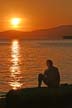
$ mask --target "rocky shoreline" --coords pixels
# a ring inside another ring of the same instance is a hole
[[[11,90],[7,93],[6,97],[0,100],[0,108],[20,108],[29,107],[33,108],[36,107],[40,107],[40,108],[44,106],[44,107],[46,106],[51,108],[53,107],[57,108],[61,107],[60,108],[62,107],[65,108],[63,107],[68,108],[72,108],[72,85],[62,84],[60,87],[56,88],[48,88],[44,87],[40,88],[28,88],[17,90]]]

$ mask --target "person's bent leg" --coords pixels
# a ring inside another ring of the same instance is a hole
[[[39,74],[38,77],[38,87],[42,87],[41,86],[43,79],[43,74]]]
[[[48,79],[45,77],[43,77],[43,81],[44,83],[48,88]]]

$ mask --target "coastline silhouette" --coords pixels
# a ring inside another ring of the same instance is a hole
[[[45,85],[46,84],[48,87],[59,87],[60,81],[60,76],[58,68],[53,65],[53,61],[51,60],[47,60],[46,62],[47,68],[44,73],[45,74],[39,74],[38,77],[38,87],[41,87],[42,83],[43,81]]]

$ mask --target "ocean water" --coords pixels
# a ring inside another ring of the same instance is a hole
[[[56,65],[59,69],[60,74],[61,78],[61,83],[65,83],[72,84],[72,40],[53,41],[43,40],[0,40],[0,95],[4,95],[3,94],[11,89],[26,88],[33,87],[37,87],[38,82],[37,81],[38,75],[39,73],[43,73],[46,68],[46,60],[49,59],[53,60],[55,67]],[[43,86],[45,86],[44,83]]]

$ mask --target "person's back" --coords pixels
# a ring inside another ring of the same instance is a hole
[[[53,66],[45,71],[45,75],[47,75],[47,80],[49,88],[50,87],[54,87],[59,86],[60,81],[60,77],[59,73],[58,68],[57,68]]]
[[[39,88],[41,85],[42,81],[49,87],[58,87],[60,82],[60,77],[58,68],[57,68],[53,66],[53,62],[51,60],[47,60],[47,67],[49,67],[45,70],[44,75],[40,74],[38,78],[39,84]]]

